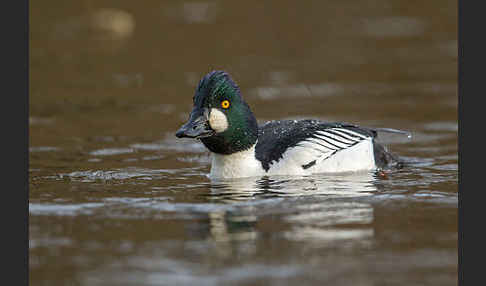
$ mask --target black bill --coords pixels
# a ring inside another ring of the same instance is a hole
[[[208,120],[209,120],[209,112],[207,108],[194,108],[191,113],[188,122],[183,125],[176,133],[176,137],[180,138],[184,137],[193,138],[202,138],[212,136],[216,132],[210,128]]]

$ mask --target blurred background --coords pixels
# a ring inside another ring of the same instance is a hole
[[[263,120],[272,117],[307,115],[324,115],[337,120],[362,121],[362,117],[378,117],[381,124],[396,117],[386,106],[387,96],[402,96],[403,106],[400,112],[412,113],[411,117],[428,117],[416,99],[431,96],[425,103],[432,105],[437,101],[456,103],[457,71],[457,1],[336,1],[309,1],[297,4],[292,1],[235,3],[222,1],[146,1],[142,4],[131,1],[70,1],[32,1],[30,9],[30,109],[31,121],[60,117],[65,125],[65,137],[95,126],[106,135],[119,135],[127,131],[142,136],[150,130],[155,133],[174,130],[182,121],[179,114],[190,109],[192,95],[199,79],[211,69],[225,69],[234,77],[258,118]],[[35,145],[44,143],[41,129],[31,128],[30,143]],[[362,108],[361,101],[377,100],[367,108]],[[58,140],[58,136],[47,136],[53,140]],[[333,98],[337,94],[348,98]]]
[[[457,0],[397,1],[374,0],[358,1],[131,1],[47,0],[30,2],[29,179],[29,260],[31,285],[279,285],[332,283],[336,285],[457,285]],[[300,187],[312,182],[274,181],[215,184],[204,177],[209,169],[209,154],[196,142],[176,139],[173,134],[190,114],[193,93],[200,78],[215,68],[229,71],[259,121],[288,118],[315,118],[328,121],[343,121],[371,127],[387,127],[412,131],[412,139],[390,137],[386,143],[394,151],[415,164],[411,170],[391,174],[391,180],[368,178],[344,178],[339,188],[372,198],[337,202],[334,186],[330,203],[326,179],[318,178],[317,195],[307,199],[295,199]],[[276,195],[289,190],[292,198]]]

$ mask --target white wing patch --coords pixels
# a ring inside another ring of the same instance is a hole
[[[339,151],[349,148],[369,137],[353,131],[342,128],[329,128],[329,129],[318,131],[314,133],[312,137],[296,145],[305,148],[311,148],[319,153],[315,157],[316,162],[312,163],[311,164],[312,160],[307,163],[304,167],[306,166],[310,167],[315,164],[328,158],[333,155]]]
[[[271,169],[275,174],[286,173],[302,174],[318,172],[332,172],[349,171],[365,169],[371,169],[375,167],[373,152],[373,148],[372,137],[364,135],[354,131],[343,128],[328,128],[328,129],[316,131],[311,137],[298,143],[295,147],[286,151],[280,161],[273,164]]]

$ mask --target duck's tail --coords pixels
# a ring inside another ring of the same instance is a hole
[[[387,150],[386,147],[376,142],[374,144],[374,151],[375,163],[378,169],[382,170],[385,169],[400,169],[404,166],[404,162],[398,158],[398,157]]]
[[[407,135],[407,139],[408,137],[410,139],[412,136],[411,132],[397,129],[389,128],[373,128],[374,131],[381,132],[393,133],[398,134]]]
[[[378,169],[399,169],[404,167],[404,161],[399,159],[397,155],[395,155],[388,151],[386,147],[374,141],[374,149],[375,163]],[[411,132],[396,129],[388,128],[372,128],[376,132],[382,132],[399,134],[406,135],[409,140],[412,136]]]

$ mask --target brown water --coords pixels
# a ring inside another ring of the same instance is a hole
[[[29,240],[30,285],[457,285],[457,245],[458,171],[457,134],[457,1],[445,1],[264,1],[67,1],[30,1]],[[413,137],[383,134],[381,141],[408,163],[406,168],[381,176],[373,173],[295,177],[270,177],[222,181],[209,181],[209,155],[197,141],[176,139],[174,133],[187,118],[197,80],[212,69],[226,69],[240,85],[243,94],[260,122],[273,119],[304,118],[351,122],[365,126],[395,128],[411,131]]]

